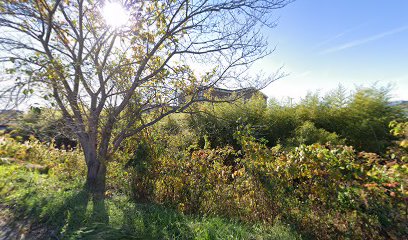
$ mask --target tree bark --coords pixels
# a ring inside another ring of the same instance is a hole
[[[94,198],[98,199],[102,199],[104,198],[106,183],[106,167],[105,163],[100,161],[96,157],[91,155],[91,159],[89,155],[88,154],[87,165],[87,170],[86,189],[92,194]]]

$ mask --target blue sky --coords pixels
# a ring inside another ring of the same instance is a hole
[[[279,18],[278,26],[273,29],[268,29],[264,32],[268,37],[271,46],[277,46],[276,52],[256,64],[255,69],[261,69],[266,73],[271,73],[280,66],[284,66],[284,71],[290,75],[273,83],[263,90],[268,96],[280,99],[287,97],[298,99],[310,91],[318,90],[323,93],[334,88],[341,84],[349,89],[354,89],[355,86],[370,86],[377,82],[377,86],[393,85],[392,96],[394,100],[408,100],[408,0],[299,0],[276,12],[275,18]]]

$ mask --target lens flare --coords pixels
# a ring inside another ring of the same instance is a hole
[[[107,24],[115,28],[121,27],[125,25],[129,22],[129,14],[127,10],[123,7],[123,5],[117,2],[108,2],[103,6],[102,13],[103,17]]]

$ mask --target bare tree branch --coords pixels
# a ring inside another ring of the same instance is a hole
[[[94,174],[106,172],[105,162],[120,146],[123,140],[156,123],[169,114],[188,110],[191,105],[204,99],[199,98],[200,91],[223,85],[261,88],[282,75],[262,79],[248,76],[248,70],[252,63],[271,53],[261,31],[262,27],[274,27],[277,23],[269,16],[272,12],[287,5],[291,0],[219,0],[215,1],[201,0],[150,1],[128,0],[120,1],[129,13],[129,22],[119,27],[110,26],[109,19],[104,19],[101,9],[107,1],[98,0],[54,1],[25,1],[5,0],[0,5],[0,63],[15,67],[9,72],[15,75],[26,75],[14,87],[2,89],[0,97],[8,101],[20,95],[21,90],[29,87],[53,96],[53,101],[61,111],[68,125],[77,136],[83,150],[88,167],[88,180],[97,181]],[[177,100],[182,95],[190,97],[185,103],[177,105]],[[4,97],[6,92],[10,93],[9,98]]]

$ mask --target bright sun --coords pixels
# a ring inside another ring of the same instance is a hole
[[[123,26],[127,24],[129,20],[129,14],[127,10],[123,7],[123,5],[117,2],[106,2],[102,10],[102,14],[107,24],[115,28]]]

